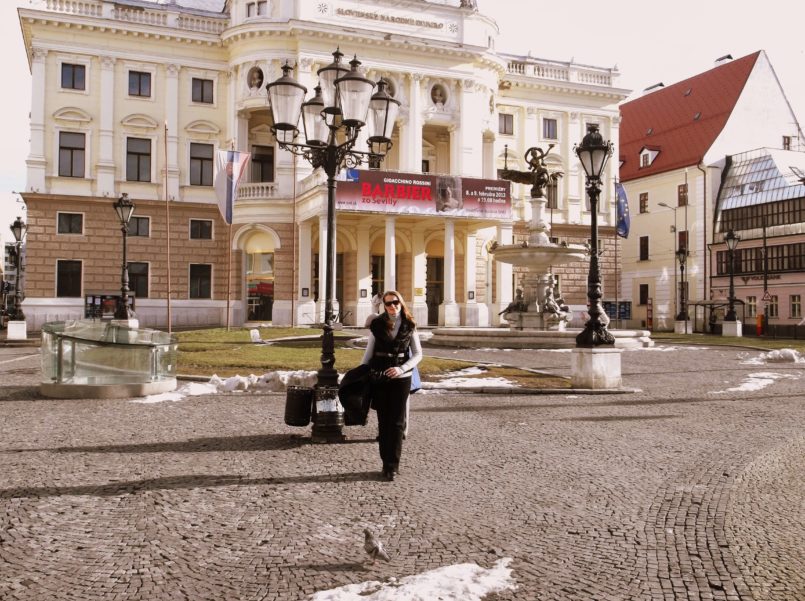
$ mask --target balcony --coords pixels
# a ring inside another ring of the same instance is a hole
[[[238,201],[259,201],[276,198],[280,195],[277,183],[273,182],[259,182],[257,183],[241,183],[238,188]]]

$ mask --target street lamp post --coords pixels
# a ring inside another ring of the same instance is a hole
[[[685,332],[687,335],[687,322],[688,320],[686,286],[685,271],[688,254],[686,246],[682,246],[677,250],[676,255],[680,269],[679,311],[676,320],[685,322]]]
[[[15,296],[12,319],[14,321],[25,321],[25,316],[21,306],[22,296],[22,276],[21,271],[22,263],[21,259],[22,251],[22,247],[27,231],[27,226],[19,216],[10,227],[15,240],[15,267],[16,271],[15,290]]]
[[[724,238],[728,251],[729,294],[728,295],[729,308],[727,313],[724,318],[724,322],[737,322],[737,316],[735,310],[734,273],[734,252],[740,239],[731,228],[727,233]]]
[[[664,202],[659,202],[658,205],[671,210],[674,212],[674,223],[672,231],[674,235],[674,257],[678,251],[677,244],[679,236],[677,222],[677,207],[673,207]],[[676,290],[678,286],[678,283],[676,279],[676,270],[674,267],[674,293],[673,293],[675,309],[674,315],[678,314],[679,310],[679,304],[677,298]]]
[[[132,201],[129,199],[128,194],[123,193],[113,205],[121,224],[122,242],[121,294],[116,309],[114,317],[118,320],[128,320],[132,318],[129,306],[129,277],[127,261],[127,246],[128,226],[135,207]]]
[[[342,440],[343,414],[336,405],[338,374],[335,368],[333,321],[333,279],[334,265],[336,176],[344,167],[356,167],[365,162],[376,166],[391,148],[391,136],[400,104],[385,91],[385,81],[373,82],[365,77],[357,57],[350,61],[348,69],[341,61],[343,54],[336,49],[331,64],[318,70],[319,83],[312,98],[303,103],[307,89],[291,76],[292,67],[286,63],[282,68],[283,76],[266,86],[273,123],[271,129],[280,147],[307,160],[315,168],[321,167],[327,175],[327,212],[326,257],[323,285],[325,293],[325,309],[322,339],[321,367],[318,372],[315,394],[316,404],[312,432],[313,440],[327,441]],[[368,151],[355,150],[355,145],[364,127],[368,126]],[[300,117],[303,125],[304,142],[296,142]]]
[[[590,200],[591,222],[591,243],[587,293],[590,317],[581,333],[576,338],[576,347],[592,348],[604,345],[614,345],[614,336],[607,329],[608,319],[605,315],[601,300],[603,295],[600,268],[599,270],[598,233],[597,218],[599,197],[602,185],[601,176],[608,159],[613,151],[612,142],[604,141],[596,124],[589,124],[582,142],[573,149],[580,161],[586,177],[586,190]]]

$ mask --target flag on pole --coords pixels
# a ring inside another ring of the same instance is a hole
[[[250,153],[241,152],[232,150],[218,150],[216,157],[216,175],[214,181],[214,185],[220,211],[227,224],[232,224],[234,203],[238,185],[250,157]]]
[[[630,226],[630,216],[627,196],[624,187],[620,182],[616,182],[617,208],[617,223],[616,230],[618,235],[624,238],[628,238]]]

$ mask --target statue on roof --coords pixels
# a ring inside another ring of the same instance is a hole
[[[460,7],[463,8],[467,8],[478,11],[477,0],[460,0]]]

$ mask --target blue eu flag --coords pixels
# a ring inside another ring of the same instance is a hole
[[[618,235],[624,238],[628,238],[630,226],[630,216],[627,196],[624,187],[620,182],[616,182],[617,206],[617,223],[616,230]]]

